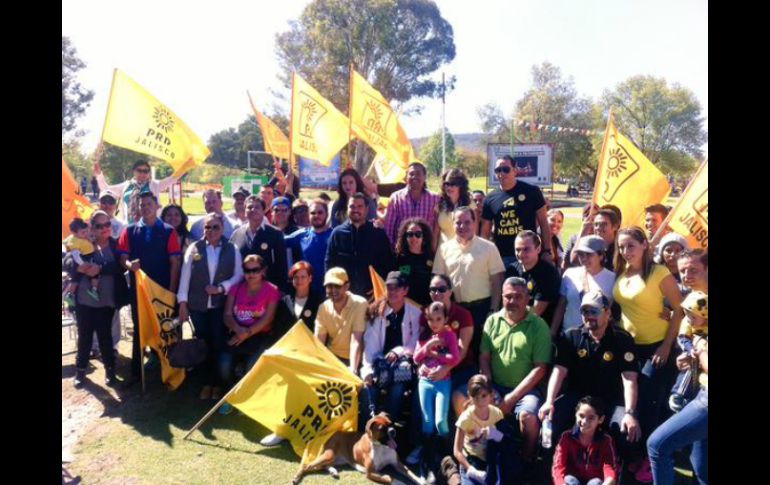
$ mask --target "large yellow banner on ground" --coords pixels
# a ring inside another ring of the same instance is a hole
[[[415,160],[415,155],[410,141],[399,122],[398,117],[382,94],[369,84],[363,76],[353,70],[350,82],[350,129],[355,136],[364,141],[378,153],[405,170],[409,163]]]
[[[289,159],[289,140],[277,125],[269,118],[261,113],[256,107],[249,93],[247,92],[250,103],[263,137],[265,151],[270,153],[275,157],[287,160]]]
[[[690,247],[708,249],[708,159],[702,165],[669,215],[669,227],[674,231],[687,238]]]
[[[90,204],[90,202],[81,192],[81,188],[77,183],[62,157],[62,241],[70,234],[69,225],[74,218],[78,217],[87,221],[94,209]]]
[[[295,452],[302,457],[302,463],[308,463],[320,453],[325,442],[336,431],[356,431],[358,414],[357,389],[364,384],[340,360],[313,335],[305,324],[300,320],[274,345],[264,352],[252,369],[238,383],[226,401],[273,432],[289,440]]]
[[[171,366],[168,360],[168,347],[179,340],[177,331],[173,326],[174,311],[176,295],[158,284],[148,277],[144,271],[140,270],[135,273],[140,333],[140,345],[143,350],[148,346],[157,352],[160,360],[162,382],[172,390],[178,389],[186,377],[185,369],[175,368]]]
[[[179,177],[189,170],[201,165],[210,154],[208,147],[178,116],[122,71],[115,69],[102,139],[108,143],[167,161],[174,168],[174,177]]]
[[[663,173],[627,138],[618,131],[611,116],[610,118],[597,172],[592,202],[599,205],[612,204],[620,208],[622,215],[622,228],[634,225],[643,227],[644,219],[644,208],[650,205],[664,202],[671,189]]]
[[[349,141],[349,122],[347,117],[343,114],[329,101],[322,96],[300,76],[294,72],[293,77],[291,127],[291,145],[293,154],[316,160],[324,166],[329,166],[331,161],[337,154]]]

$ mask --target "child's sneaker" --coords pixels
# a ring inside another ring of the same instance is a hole
[[[87,294],[96,301],[100,301],[100,299],[98,291],[94,288],[91,288],[87,290]]]
[[[224,403],[218,410],[219,414],[224,415],[229,415],[233,410],[232,406],[228,403]]]
[[[634,473],[634,477],[638,482],[643,483],[653,483],[653,476],[651,470],[651,466],[648,458],[645,458],[640,468]]]

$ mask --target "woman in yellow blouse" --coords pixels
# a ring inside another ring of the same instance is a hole
[[[649,435],[661,422],[663,408],[667,405],[667,395],[676,373],[675,360],[671,354],[683,314],[681,307],[682,297],[675,279],[664,265],[655,264],[652,260],[644,231],[637,226],[620,229],[617,236],[615,262],[617,277],[613,291],[614,300],[621,306],[622,326],[635,339],[635,355],[619,356],[615,358],[636,359],[640,366],[638,407],[640,423],[645,441]],[[669,301],[673,311],[670,321],[664,318],[664,298]],[[640,471],[645,475],[649,475],[649,461],[640,462]],[[625,410],[633,414],[636,410]]]
[[[437,215],[433,229],[433,247],[434,253],[437,249],[439,244],[455,237],[455,230],[452,215],[454,209],[458,207],[467,206],[474,210],[476,206],[471,197],[469,190],[469,182],[463,171],[459,169],[453,168],[444,172],[442,176],[441,194],[441,198],[436,208]]]

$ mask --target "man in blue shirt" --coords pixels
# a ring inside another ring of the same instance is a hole
[[[328,223],[328,205],[321,199],[316,199],[310,205],[310,221],[311,227],[298,230],[289,236],[285,236],[286,247],[292,249],[295,254],[295,261],[303,260],[308,262],[315,269],[319,272],[323,268],[329,240],[332,231]],[[321,295],[325,294],[322,277],[313,278],[311,285],[314,292]]]

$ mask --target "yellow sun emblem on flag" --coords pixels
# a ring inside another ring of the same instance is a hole
[[[162,130],[167,133],[173,130],[175,122],[171,114],[165,107],[161,106],[155,106],[154,111],[153,118],[155,119],[157,128]]]
[[[327,420],[341,416],[352,406],[352,387],[342,383],[326,382],[319,388],[315,390],[320,400],[319,408],[326,416]]]
[[[608,177],[618,177],[627,167],[627,162],[628,158],[623,152],[620,148],[616,147],[609,150],[610,156],[607,165],[607,169]]]

